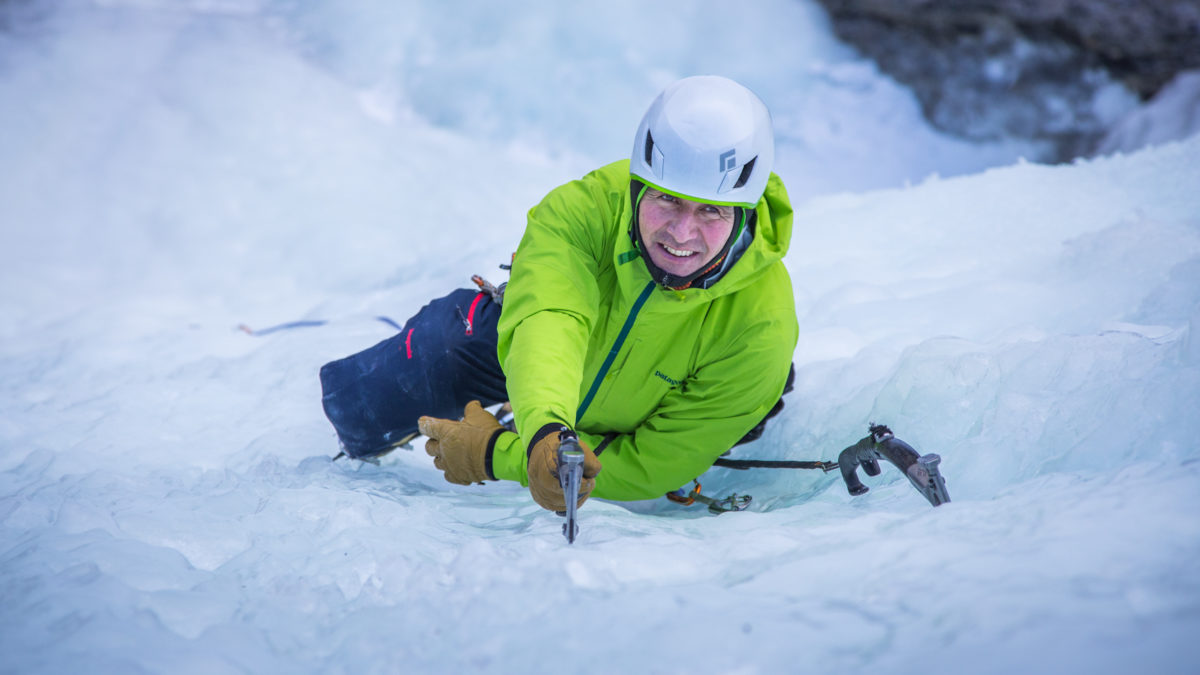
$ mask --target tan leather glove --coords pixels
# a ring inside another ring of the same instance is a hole
[[[565,498],[557,473],[557,452],[559,444],[559,430],[554,430],[543,434],[539,433],[540,438],[535,442],[529,451],[527,472],[531,494],[536,502],[542,507],[555,512],[562,512],[566,510]],[[590,448],[581,439],[579,443],[585,454],[583,469],[583,478],[580,485],[578,507],[584,503],[595,485],[595,478],[602,468],[599,460]]]
[[[465,407],[463,420],[459,421],[423,416],[418,419],[418,426],[421,433],[429,437],[426,447],[426,453],[433,457],[435,467],[443,471],[445,479],[449,482],[462,485],[481,483],[486,480],[496,480],[490,473],[490,451],[499,435],[505,431],[495,417],[482,408],[478,401],[472,401]]]

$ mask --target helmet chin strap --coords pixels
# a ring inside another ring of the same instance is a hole
[[[730,235],[717,255],[706,265],[692,274],[684,276],[675,275],[662,269],[654,263],[641,238],[639,214],[641,200],[647,190],[646,185],[636,179],[631,179],[630,183],[632,210],[630,236],[635,247],[639,252],[653,280],[664,287],[673,290],[683,290],[691,287],[696,281],[701,280],[708,274],[720,269],[731,249],[747,225],[746,209],[734,206],[734,221],[736,226],[731,229]]]

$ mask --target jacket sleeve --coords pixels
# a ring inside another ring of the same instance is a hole
[[[798,333],[793,309],[789,307],[774,319],[752,325],[724,350],[702,365],[679,387],[670,391],[653,414],[632,432],[611,437],[599,456],[603,469],[598,477],[593,496],[617,500],[633,500],[654,498],[679,488],[705,472],[748,431],[763,419],[782,394]],[[605,436],[580,433],[581,437],[594,448],[606,440]]]
[[[516,253],[498,327],[498,357],[505,374],[507,391],[515,409],[517,432],[526,442],[547,423],[562,423],[573,427],[590,335],[599,313],[598,269],[605,257],[604,231],[614,209],[605,198],[603,188],[586,177],[557,188],[529,212],[526,230]],[[526,482],[524,445],[512,439],[507,448],[497,448],[493,462],[497,477]]]

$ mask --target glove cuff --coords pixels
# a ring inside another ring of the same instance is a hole
[[[558,422],[553,422],[545,425],[538,430],[529,442],[526,449],[527,458],[531,456],[532,450],[540,440],[552,433],[561,431],[566,425]]]

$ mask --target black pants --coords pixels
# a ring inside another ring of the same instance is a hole
[[[366,350],[323,366],[320,371],[324,411],[336,430],[345,454],[358,459],[380,454],[417,433],[417,418],[423,415],[458,419],[468,401],[479,400],[485,407],[508,400],[503,373],[496,355],[497,327],[501,307],[486,293],[462,289],[429,303],[407,322],[399,334]]]

